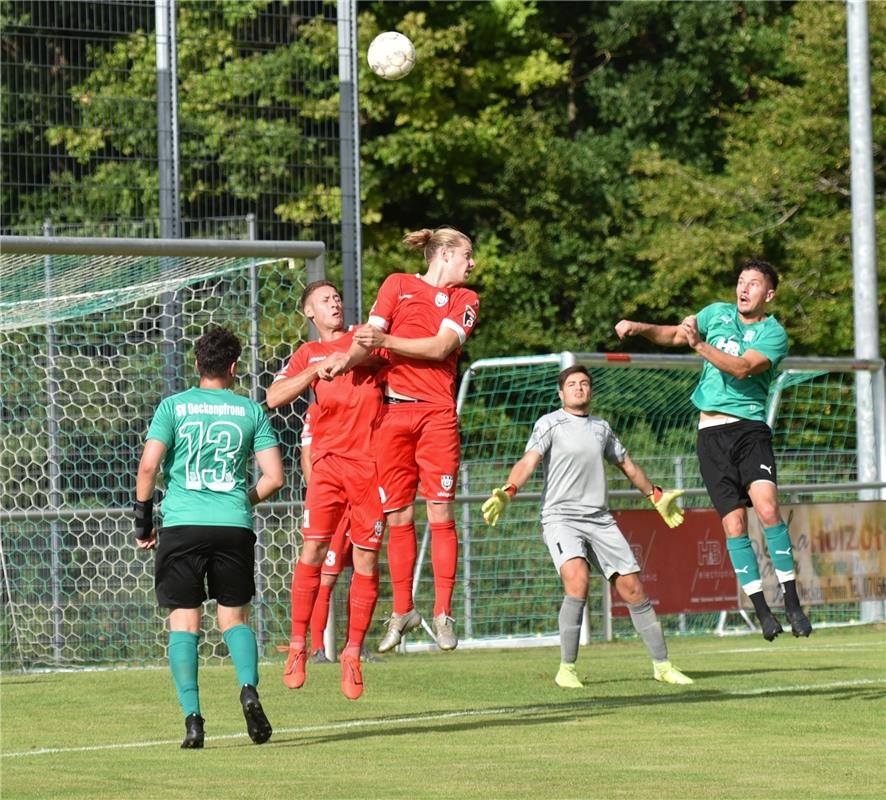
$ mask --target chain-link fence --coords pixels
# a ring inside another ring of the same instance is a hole
[[[340,228],[338,75],[335,4],[298,0],[293,2],[183,0],[169,4],[173,10],[178,93],[176,117],[181,237],[248,238],[244,226],[224,222],[254,215],[256,239],[323,240],[331,254],[339,252]],[[48,219],[58,235],[153,237],[161,235],[157,88],[156,0],[85,1],[4,0],[2,14],[2,194],[0,228],[6,234],[39,234]]]

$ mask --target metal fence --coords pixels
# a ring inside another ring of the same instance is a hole
[[[309,1],[221,3],[216,0],[55,0],[5,0],[2,7],[2,126],[0,228],[4,234],[40,234],[47,218],[58,235],[159,237],[168,221],[161,214],[163,154],[175,154],[181,206],[172,212],[180,222],[174,236],[226,236],[225,220],[254,216],[257,239],[323,240],[332,254],[340,252],[340,156],[336,4]],[[162,81],[158,64],[174,70],[176,96],[172,117],[164,123]],[[164,64],[156,33],[165,7],[168,24],[159,39],[173,35],[172,64]],[[232,227],[231,237],[246,238],[242,227]]]

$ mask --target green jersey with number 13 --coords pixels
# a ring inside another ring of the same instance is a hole
[[[208,525],[253,528],[247,483],[247,469],[254,453],[276,446],[278,441],[265,412],[256,402],[225,389],[192,388],[166,398],[160,404],[150,425],[147,438],[159,441],[167,447],[163,465],[166,489],[162,505],[164,527],[183,525]]]

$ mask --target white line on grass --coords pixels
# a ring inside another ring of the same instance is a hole
[[[489,717],[511,714],[531,714],[558,710],[557,703],[543,706],[517,707],[465,710],[367,720],[356,720],[293,728],[274,729],[276,734],[292,734],[321,733],[344,729],[367,728],[418,722],[432,722],[456,718]],[[855,687],[886,683],[885,679],[863,679],[815,684],[770,687],[742,690],[718,691],[724,698]],[[180,743],[177,739],[59,748],[45,748],[37,750],[2,753],[0,757],[5,758],[131,749],[176,745]],[[693,690],[684,694],[634,700],[629,698],[611,701],[601,698],[598,705],[602,708],[609,706],[649,705],[662,703],[694,701]],[[206,737],[206,741],[211,742],[246,738],[246,733],[231,734]],[[570,708],[564,704],[563,709]]]

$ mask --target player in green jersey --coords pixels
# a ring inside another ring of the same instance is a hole
[[[752,505],[762,525],[769,553],[784,595],[785,612],[794,636],[809,636],[813,629],[802,609],[797,592],[791,538],[778,506],[776,469],[772,446],[772,434],[765,417],[766,399],[779,362],[788,354],[787,336],[782,326],[767,311],[778,286],[778,273],[767,261],[746,260],[738,274],[735,304],[714,303],[676,325],[658,325],[621,319],[614,328],[620,339],[639,335],[658,345],[692,347],[705,361],[701,377],[691,399],[700,412],[697,446],[700,470],[713,504],[721,517],[731,562],[743,589],[752,601],[765,638],[771,642],[783,629],[769,608],[763,594],[758,561],[747,532],[747,507]]]
[[[234,333],[213,325],[197,342],[195,352],[200,385],[162,400],[150,425],[138,471],[134,509],[137,547],[156,550],[155,585],[159,607],[169,609],[168,661],[185,720],[186,735],[181,748],[202,748],[204,739],[204,721],[201,715],[197,675],[202,606],[207,597],[217,600],[218,624],[233,659],[240,690],[240,700],[250,738],[259,745],[270,738],[272,730],[258,698],[257,639],[248,624],[251,598],[254,594],[254,536],[251,507],[280,490],[285,477],[277,438],[263,409],[251,399],[232,393],[241,345]],[[153,491],[161,464],[167,489],[162,505],[163,525],[158,538],[153,521]],[[254,456],[261,474],[254,488],[246,488],[247,469]]]

